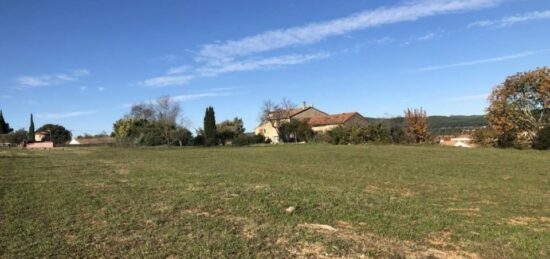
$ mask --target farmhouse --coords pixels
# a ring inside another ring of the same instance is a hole
[[[273,143],[279,143],[279,138],[277,130],[278,124],[288,122],[292,119],[300,120],[306,122],[311,126],[313,131],[317,133],[325,133],[337,127],[347,125],[345,126],[358,125],[362,126],[367,124],[367,120],[358,112],[350,112],[331,115],[312,106],[307,106],[304,101],[302,108],[287,110],[280,110],[269,113],[269,120],[261,123],[255,130],[256,135],[262,134]]]
[[[45,131],[37,131],[39,132],[35,132],[34,137],[34,141],[39,142],[45,141],[50,139],[50,133]]]
[[[50,149],[54,147],[54,143],[50,141],[50,133],[48,132],[43,131],[39,131],[34,133],[34,141],[29,143],[26,143],[25,146],[28,149]]]

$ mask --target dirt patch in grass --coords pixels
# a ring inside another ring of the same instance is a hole
[[[352,225],[344,221],[338,221],[336,224],[338,228],[328,225],[309,223],[298,224],[297,227],[320,234],[328,238],[334,238],[345,241],[351,242],[352,246],[344,258],[364,258],[373,250],[377,257],[423,258],[481,258],[478,254],[466,251],[456,245],[451,245],[451,231],[446,231],[438,232],[433,234],[428,241],[433,247],[423,245],[409,241],[403,241],[377,235],[370,233],[359,233],[353,230]],[[288,252],[299,258],[339,258],[341,255],[334,255],[329,252],[326,244],[321,242],[313,243],[301,243],[288,249]]]
[[[533,230],[540,232],[545,230],[550,229],[550,217],[534,217],[520,216],[504,220],[504,223],[514,226],[528,226]]]

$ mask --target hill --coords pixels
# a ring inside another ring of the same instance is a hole
[[[455,134],[459,133],[464,130],[469,129],[477,128],[487,126],[487,122],[484,115],[462,115],[440,116],[437,115],[433,116],[428,116],[428,125],[430,133],[435,135],[444,134]],[[388,127],[403,126],[404,122],[404,117],[396,117],[394,118],[367,118],[368,121],[372,123],[381,123]]]

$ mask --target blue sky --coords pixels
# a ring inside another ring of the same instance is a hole
[[[114,121],[126,114],[129,104],[154,99],[163,95],[171,95],[181,102],[186,118],[192,128],[201,127],[205,106],[214,105],[218,121],[238,116],[243,118],[248,132],[255,128],[261,103],[267,99],[277,101],[286,96],[298,104],[305,101],[329,113],[357,111],[368,117],[400,116],[405,108],[423,106],[431,115],[482,114],[487,104],[485,98],[492,88],[510,74],[550,64],[550,0],[459,0],[377,1],[356,0],[338,1],[317,0],[305,1],[208,1],[106,1],[0,1],[0,105],[7,121],[15,128],[28,128],[29,113],[35,113],[35,124],[56,123],[64,125],[76,134],[110,132]]]

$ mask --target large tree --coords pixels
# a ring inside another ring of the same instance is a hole
[[[518,136],[525,136],[527,141],[531,141],[535,138],[538,131],[543,127],[550,124],[550,68],[544,67],[531,71],[523,72],[510,76],[501,84],[494,88],[489,98],[490,105],[487,109],[487,118],[490,125],[497,133],[498,143],[501,146],[509,146],[516,140]]]
[[[408,109],[404,111],[405,127],[405,133],[409,140],[413,142],[418,143],[424,142],[428,140],[428,128],[427,115],[426,111],[421,108],[416,109]]]
[[[60,125],[52,124],[46,124],[37,129],[37,131],[49,132],[50,134],[50,138],[49,140],[56,144],[62,144],[72,139],[72,135],[71,132],[64,127]]]
[[[118,141],[142,145],[152,146],[164,144],[171,145],[175,143],[179,145],[187,144],[189,142],[183,141],[188,131],[179,121],[183,121],[182,116],[182,110],[179,102],[168,96],[163,96],[152,102],[146,102],[134,104],[131,108],[129,113],[123,118],[117,121],[113,126],[113,132]]]
[[[216,128],[215,115],[214,108],[210,106],[206,108],[204,120],[204,135],[205,141],[207,145],[215,145],[216,143]]]
[[[156,120],[160,125],[162,129],[162,136],[166,142],[169,146],[171,145],[173,136],[178,126],[177,121],[181,114],[181,108],[179,103],[174,101],[168,96],[164,96],[157,99],[154,107]]]
[[[226,144],[227,140],[231,140],[241,136],[245,133],[245,129],[243,124],[244,124],[242,119],[237,117],[232,120],[226,120],[216,125],[217,136],[223,146],[224,145]]]
[[[14,130],[11,127],[10,129],[9,123],[6,122],[3,116],[3,114],[1,110],[0,111],[0,134],[8,134]]]

